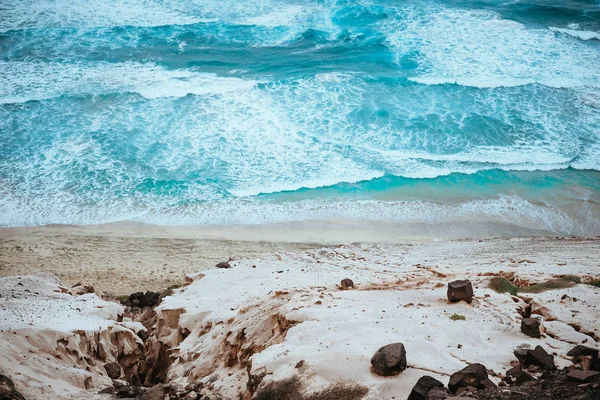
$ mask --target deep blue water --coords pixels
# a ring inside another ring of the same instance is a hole
[[[249,1],[119,0],[97,1],[77,0],[0,0],[0,225],[36,225],[54,223],[98,223],[126,220],[173,225],[274,222],[315,218],[366,218],[408,222],[489,221],[565,234],[600,235],[600,1],[528,1],[257,0]]]

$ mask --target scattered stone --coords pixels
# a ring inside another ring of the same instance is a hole
[[[535,318],[523,318],[521,322],[521,331],[525,334],[531,337],[536,338],[541,338],[540,329],[540,321]]]
[[[112,379],[117,379],[120,377],[121,373],[121,367],[119,363],[115,362],[111,362],[104,365],[104,369],[106,370],[108,376]]]
[[[549,370],[555,370],[556,368],[554,361],[554,356],[549,354],[540,346],[536,346],[535,350],[529,350],[526,357],[525,362],[526,366],[532,365],[536,365]]]
[[[590,370],[592,365],[592,357],[588,356],[581,356],[577,358],[581,367],[584,371]]]
[[[196,392],[192,391],[193,392],[188,393],[186,397],[184,398],[187,400],[194,400],[198,399],[199,396],[198,395]]]
[[[584,371],[573,369],[567,373],[567,377],[570,379],[581,382],[588,382],[595,377],[600,376],[600,372],[596,371]]]
[[[130,306],[143,308],[146,307],[155,307],[161,302],[160,293],[156,292],[147,291],[146,293],[140,292],[132,293],[129,297],[128,301]]]
[[[532,304],[528,303],[526,303],[520,307],[518,311],[523,318],[529,318],[531,317],[532,309]]]
[[[488,378],[487,378],[481,382],[481,386],[486,389],[493,389],[497,388],[497,385],[492,381]]]
[[[193,391],[196,392],[200,392],[203,388],[204,384],[200,381],[196,381],[198,382],[193,382],[186,385],[185,390],[187,392]]]
[[[164,400],[165,396],[165,390],[163,385],[162,384],[158,384],[151,387],[151,388],[147,390],[143,398],[143,400]]]
[[[125,386],[116,389],[116,397],[121,398],[134,398],[138,396],[142,396],[144,394],[144,390],[140,387],[134,386]]]
[[[521,385],[526,382],[533,381],[534,377],[519,367],[513,367],[506,372],[506,376],[504,382],[511,384]]]
[[[473,290],[471,282],[468,280],[458,280],[449,283],[447,293],[448,300],[451,302],[457,302],[463,300],[467,302],[467,303],[471,303],[473,298]]]
[[[406,353],[404,345],[401,343],[392,343],[394,344],[389,344],[378,349],[371,360],[371,364],[375,373],[382,376],[391,376],[396,375],[405,370],[407,366]]]
[[[129,384],[127,381],[119,379],[114,379],[112,380],[113,386],[117,389],[118,389],[122,387],[128,386]]]
[[[115,394],[116,388],[112,386],[108,386],[98,392],[98,394]]]
[[[226,269],[231,268],[229,261],[224,261],[226,262],[221,262],[216,264],[215,267],[217,268]]]
[[[80,283],[76,283],[78,284],[73,285],[69,291],[70,295],[80,295],[92,293],[95,293],[95,288],[91,285],[84,285]]]
[[[183,384],[177,383],[171,383],[169,390],[169,393],[170,397],[175,398],[181,398],[183,397],[189,392]]]
[[[340,284],[342,290],[347,290],[351,288],[355,289],[354,283],[351,279],[347,278],[345,279],[343,279]]]
[[[448,399],[449,395],[448,390],[442,387],[437,387],[430,390],[426,398],[426,400],[444,400]]]
[[[470,365],[463,369],[451,375],[448,385],[451,393],[456,394],[459,389],[468,387],[469,386],[479,389],[483,389],[486,387],[481,383],[489,378],[485,366],[479,363],[475,363]]]
[[[417,382],[413,388],[407,400],[426,400],[430,391],[437,387],[444,387],[443,383],[430,376],[422,376]]]
[[[599,350],[583,345],[577,345],[577,346],[570,350],[567,354],[567,356],[574,357],[585,356],[589,356],[597,358],[599,353]]]
[[[527,357],[528,353],[530,349],[516,349],[514,352],[515,357],[517,358],[521,366],[525,367],[525,361]]]

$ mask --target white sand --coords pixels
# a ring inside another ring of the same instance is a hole
[[[488,290],[486,273],[511,272],[519,279],[537,282],[568,273],[589,279],[600,279],[600,239],[525,238],[447,241],[428,240],[402,244],[354,244],[320,247],[283,241],[294,238],[279,231],[279,242],[225,241],[208,240],[192,229],[140,232],[145,227],[116,225],[93,228],[61,227],[2,229],[2,273],[50,270],[71,278],[100,276],[102,289],[110,292],[113,283],[123,290],[147,288],[134,284],[135,279],[159,285],[162,279],[194,271],[194,282],[167,298],[157,310],[162,321],[158,339],[170,345],[173,362],[168,377],[184,384],[195,379],[204,380],[206,394],[219,393],[233,400],[247,391],[248,369],[253,376],[264,376],[264,383],[299,374],[313,390],[341,380],[368,386],[370,399],[404,399],[420,375],[429,374],[447,382],[448,375],[469,363],[480,362],[493,372],[495,381],[510,365],[515,347],[541,345],[555,354],[558,366],[571,364],[564,355],[577,342],[597,347],[600,339],[600,289],[587,285],[516,297]],[[11,375],[30,398],[88,398],[107,384],[99,362],[89,353],[92,342],[77,338],[96,338],[101,331],[136,328],[115,321],[120,306],[104,302],[92,294],[78,297],[56,292],[58,285],[52,276],[22,277],[27,286],[19,286],[17,277],[0,279],[0,373]],[[378,347],[398,340],[406,345],[409,368],[397,377],[384,378],[371,374],[369,360]],[[545,335],[534,340],[520,333],[518,308],[526,298],[544,317]],[[476,298],[472,305],[446,303],[446,282],[467,277],[474,283]],[[65,357],[57,341],[66,337],[78,356]],[[342,292],[337,286],[342,278],[352,278],[358,289]],[[205,269],[233,255],[232,269]],[[455,312],[465,316],[467,321],[453,321],[448,317]],[[161,275],[151,266],[164,264],[166,272]],[[86,377],[90,389],[84,397]],[[561,301],[563,293],[572,297]],[[303,359],[305,367],[295,367]],[[114,270],[106,271],[111,262]]]
[[[172,316],[177,309],[183,311],[176,331],[164,332],[164,340],[178,346],[178,356],[169,373],[172,379],[185,376],[207,382],[206,393],[222,393],[228,398],[237,398],[246,392],[247,377],[244,353],[256,352],[251,359],[251,373],[256,376],[266,375],[264,382],[283,379],[299,373],[313,390],[340,381],[356,383],[369,387],[371,399],[405,399],[419,376],[428,374],[447,382],[449,375],[471,363],[482,362],[497,378],[510,367],[513,350],[519,346],[541,346],[556,354],[558,366],[571,365],[564,355],[576,342],[595,346],[600,338],[599,311],[600,289],[589,285],[531,295],[537,308],[544,307],[547,319],[557,319],[547,326],[553,331],[539,340],[521,334],[517,306],[524,304],[522,299],[488,290],[486,272],[511,271],[521,278],[542,281],[564,273],[599,278],[600,241],[592,240],[558,240],[527,238],[522,239],[425,243],[410,245],[348,245],[297,253],[278,254],[235,262],[232,269],[205,271],[180,293],[166,299],[158,309],[166,316]],[[406,344],[409,369],[397,377],[383,378],[370,373],[370,358],[380,346],[397,341]],[[469,277],[475,285],[476,299],[472,304],[448,304],[446,298],[447,281]],[[356,290],[342,291],[336,286],[343,278],[351,278],[358,286]],[[449,317],[454,313],[464,315],[467,321],[452,321]],[[578,301],[560,300],[563,293],[578,297]],[[185,340],[176,332],[191,331]],[[568,325],[574,322],[587,336]],[[300,370],[295,367],[301,359],[306,363]]]

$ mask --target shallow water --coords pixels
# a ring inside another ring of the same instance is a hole
[[[600,236],[600,1],[449,1],[445,2],[262,0],[232,2],[136,0],[93,2],[81,0],[48,0],[31,3],[20,0],[0,0],[0,225],[35,225],[53,223],[98,223],[126,220],[173,225],[236,223],[263,223],[320,218],[363,218],[414,223],[488,221],[563,234]]]

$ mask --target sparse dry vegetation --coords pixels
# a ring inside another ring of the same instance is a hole
[[[309,394],[304,393],[304,385],[300,378],[296,377],[289,379],[270,383],[260,390],[254,398],[256,400],[362,400],[368,393],[368,388],[352,383],[345,383],[341,382],[333,385],[321,391]]]
[[[463,320],[463,321],[467,319],[466,318],[465,316],[460,314],[455,313],[450,316],[450,319],[454,321]]]
[[[579,278],[566,275],[558,279],[554,279],[544,282],[537,283],[533,285],[525,287],[516,286],[504,277],[495,277],[490,280],[489,284],[489,288],[499,293],[509,293],[512,295],[517,295],[517,293],[540,293],[549,290],[569,288],[573,286],[580,281]]]

